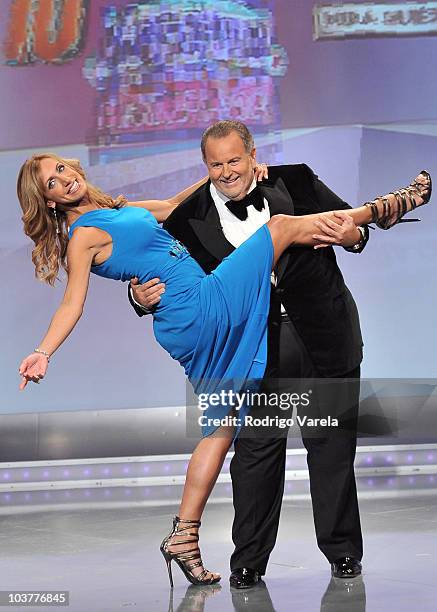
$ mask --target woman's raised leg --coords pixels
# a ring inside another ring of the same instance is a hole
[[[374,222],[382,229],[388,229],[401,220],[404,215],[417,207],[427,203],[430,199],[432,188],[431,177],[426,171],[422,171],[412,182],[409,186],[379,197],[357,208],[313,214],[302,216],[276,215],[271,218],[267,225],[271,234],[274,248],[274,266],[284,250],[290,246],[313,246],[319,242],[312,236],[321,232],[313,222],[326,216],[338,223],[338,219],[334,217],[334,212],[346,213],[352,217],[356,225],[368,224]]]

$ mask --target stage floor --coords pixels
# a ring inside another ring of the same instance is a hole
[[[330,566],[316,547],[310,502],[284,502],[279,537],[264,580],[252,590],[240,591],[230,590],[228,562],[232,547],[230,532],[233,510],[231,504],[211,504],[206,511],[201,532],[202,551],[207,567],[222,574],[222,586],[190,587],[178,567],[173,563],[174,593],[170,591],[165,563],[158,549],[160,542],[169,530],[174,507],[137,507],[118,509],[55,511],[0,516],[0,559],[1,590],[70,590],[69,608],[57,606],[49,609],[73,612],[110,612],[118,610],[135,610],[143,612],[233,612],[285,612],[289,610],[335,612],[385,612],[391,609],[401,612],[434,612],[437,607],[437,500],[436,496],[364,500],[360,503],[365,547],[363,578],[352,580],[335,580],[330,578]]]

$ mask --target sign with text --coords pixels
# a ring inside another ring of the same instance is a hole
[[[412,2],[380,2],[360,4],[350,3],[338,3],[330,5],[316,5],[313,10],[313,40],[339,39],[361,37],[437,35],[437,1],[419,2]]]

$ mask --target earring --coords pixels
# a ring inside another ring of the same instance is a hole
[[[60,234],[60,230],[57,216],[56,207],[53,208],[53,209],[55,221],[56,229],[56,234]]]

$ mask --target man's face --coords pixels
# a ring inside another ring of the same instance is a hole
[[[249,153],[246,152],[243,141],[237,132],[233,131],[229,135],[222,138],[217,138],[209,137],[205,144],[205,161],[211,181],[218,190],[229,199],[238,200],[242,199],[247,193],[254,179],[254,170],[256,163],[256,152],[255,148]]]

